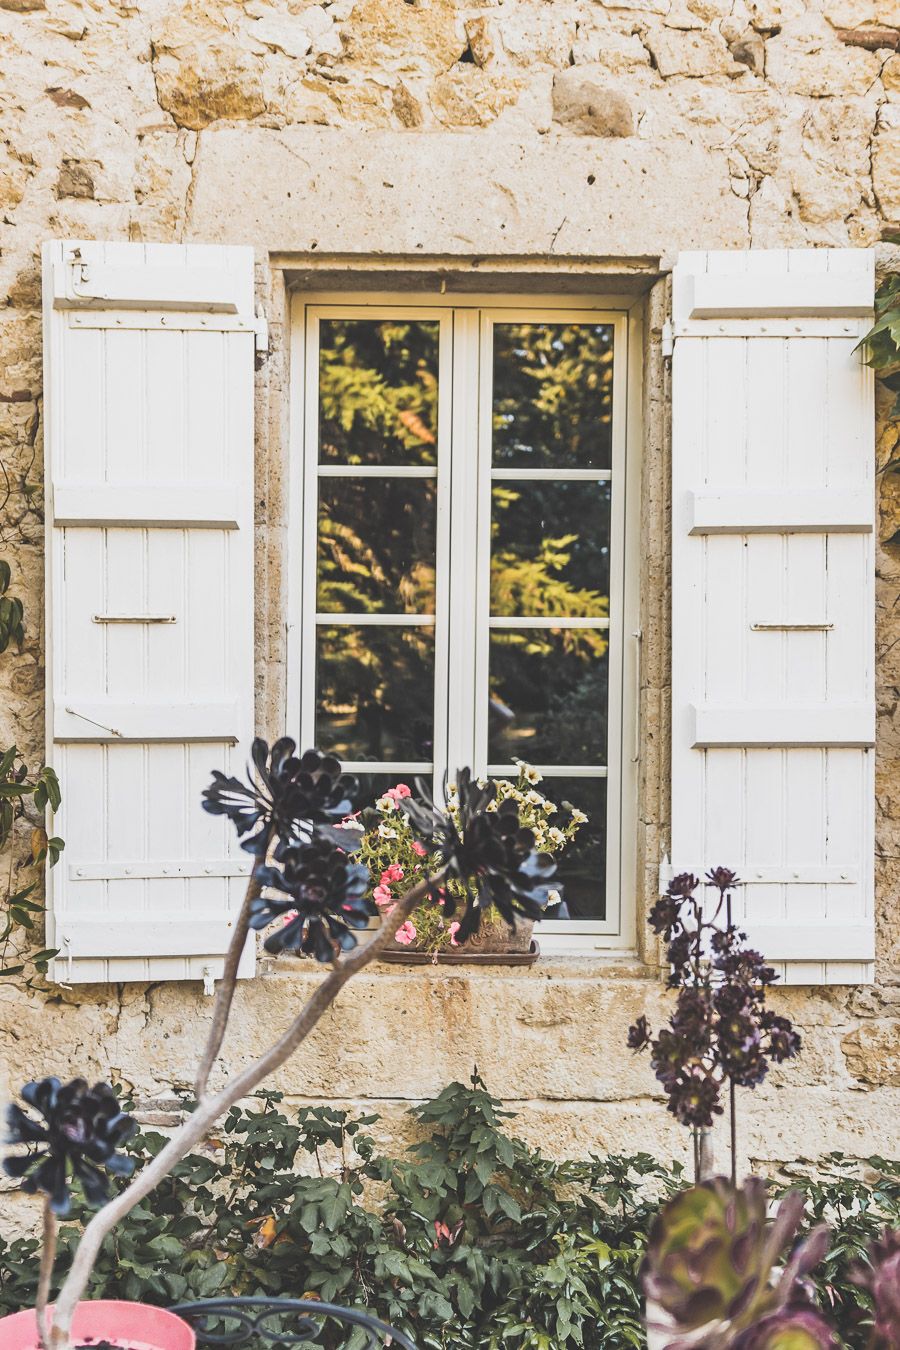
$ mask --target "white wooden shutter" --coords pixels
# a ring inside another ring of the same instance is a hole
[[[59,949],[51,977],[66,982],[215,978],[251,865],[228,823],[201,810],[201,793],[214,767],[243,774],[253,723],[253,408],[254,322],[252,249],[231,247],[53,242],[44,248],[45,429],[48,545],[47,568],[48,759],[58,771],[64,800],[53,827],[66,841],[65,854],[49,876],[48,945]]]
[[[869,250],[691,252],[680,255],[673,277],[673,441],[672,867],[700,874],[714,864],[739,872],[738,911],[751,937],[790,983],[851,983],[871,978],[874,953],[874,420],[872,376],[853,349],[870,321],[874,291],[873,258]]]

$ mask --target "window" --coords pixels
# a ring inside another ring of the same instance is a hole
[[[623,719],[635,713],[624,687],[625,641],[636,625],[626,618],[626,518],[630,503],[626,465],[629,339],[627,314],[573,301],[546,303],[386,303],[379,297],[352,304],[297,300],[297,515],[295,581],[299,581],[293,675],[300,706],[301,740],[334,751],[373,793],[415,774],[431,779],[439,796],[444,774],[467,762],[490,777],[515,775],[517,758],[539,767],[547,796],[583,811],[589,820],[561,862],[558,876],[565,906],[541,924],[542,940],[549,946],[609,945],[622,933]]]

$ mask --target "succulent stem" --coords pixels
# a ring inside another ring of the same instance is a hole
[[[230,1079],[215,1096],[206,1096],[160,1152],[125,1189],[94,1215],[83,1231],[71,1268],[57,1300],[49,1345],[52,1350],[69,1350],[72,1316],[83,1294],[105,1236],[168,1174],[205,1135],[214,1122],[234,1104],[244,1098],[294,1053],[336,998],[345,983],[390,945],[397,929],[447,873],[444,869],[433,876],[425,877],[399,899],[388,923],[383,923],[366,944],[358,947],[336,963],[280,1038],[256,1060]]]

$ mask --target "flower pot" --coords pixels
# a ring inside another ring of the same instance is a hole
[[[539,955],[538,945],[533,940],[534,921],[519,919],[513,931],[501,916],[495,912],[485,917],[477,933],[464,944],[456,946],[448,944],[434,954],[414,943],[402,944],[395,939],[382,955],[382,959],[396,963],[419,964],[532,964]]]
[[[80,1302],[73,1316],[71,1343],[73,1347],[107,1344],[121,1350],[195,1350],[195,1331],[178,1316],[164,1309],[139,1303],[119,1300],[97,1300]],[[0,1319],[0,1350],[39,1350],[36,1314],[32,1308]],[[53,1306],[48,1307],[48,1320],[52,1325]]]

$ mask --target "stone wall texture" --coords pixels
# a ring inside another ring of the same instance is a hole
[[[0,548],[27,609],[25,650],[0,654],[0,739],[39,759],[43,741],[40,244],[47,237],[254,243],[273,344],[259,371],[257,638],[259,726],[274,731],[283,720],[286,370],[284,274],[359,269],[508,277],[521,270],[557,286],[600,274],[645,279],[647,331],[642,522],[644,665],[639,887],[648,892],[667,835],[668,393],[657,341],[665,307],[665,273],[679,247],[880,245],[882,265],[892,263],[891,231],[900,225],[900,3],[896,0],[302,0],[0,0]],[[658,1017],[664,994],[652,963],[546,959],[528,972],[376,969],[357,979],[277,1084],[293,1098],[376,1103],[389,1130],[401,1128],[402,1106],[479,1067],[492,1089],[520,1109],[522,1133],[559,1154],[614,1147],[683,1157],[686,1141],[660,1105],[647,1063],[622,1049],[627,1025],[642,1010]],[[777,1070],[745,1106],[740,1143],[745,1158],[775,1165],[828,1152],[897,1154],[900,1104],[900,463],[897,428],[882,418],[879,430],[877,984],[864,989],[786,990],[777,996],[806,1036],[802,1059]],[[23,989],[13,981],[0,987],[0,1048],[11,1083],[47,1072],[111,1075],[151,1103],[187,1081],[209,1005],[195,986]],[[277,963],[241,988],[224,1067],[242,1065],[310,988],[315,973]],[[27,879],[24,833],[2,866]]]

